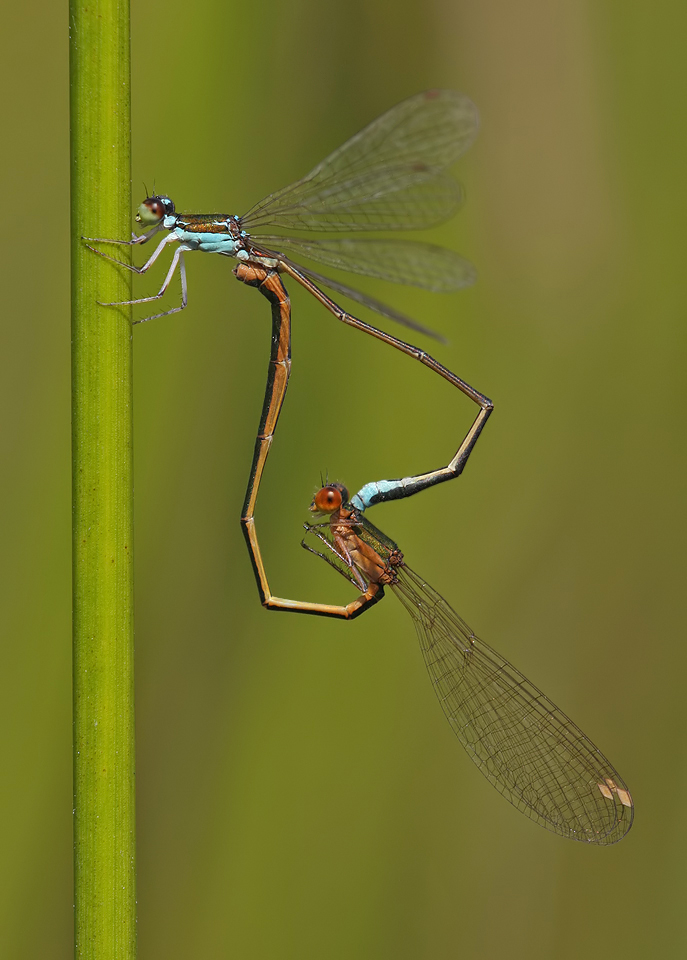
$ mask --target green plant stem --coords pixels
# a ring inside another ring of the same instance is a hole
[[[130,55],[129,0],[70,0],[70,26],[72,242],[72,421],[73,445],[73,614],[75,955],[86,960],[134,960],[136,954],[135,759],[133,679],[133,611],[132,362],[130,308],[104,308],[95,303],[130,299],[131,274],[86,250],[80,236],[126,238],[130,235]],[[103,247],[105,251],[123,259],[128,255],[128,247]]]

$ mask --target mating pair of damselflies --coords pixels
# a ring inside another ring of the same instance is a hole
[[[451,91],[429,91],[406,100],[371,123],[295,183],[260,201],[243,217],[221,214],[178,214],[169,196],[150,196],[140,205],[137,218],[148,230],[128,241],[96,240],[139,246],[164,230],[167,234],[142,268],[121,264],[139,274],[147,272],[168,244],[178,243],[162,287],[155,296],[125,302],[137,304],[161,299],[179,269],[182,304],[145,320],[176,313],[188,305],[184,253],[197,250],[236,258],[236,278],[259,289],[272,305],[272,346],[264,404],[242,516],[242,522],[262,602],[268,608],[353,620],[383,597],[388,585],[412,614],[432,683],[449,722],[470,756],[491,783],[519,809],[550,830],[573,839],[608,845],[622,838],[632,824],[633,808],[629,791],[615,769],[572,721],[510,664],[478,638],[439,595],[407,566],[397,546],[362,516],[368,506],[405,497],[460,474],[492,410],[492,402],[423,351],[357,319],[321,292],[321,284],[413,329],[437,336],[386,305],[296,263],[302,257],[328,266],[437,291],[453,291],[473,281],[473,267],[450,250],[421,242],[353,237],[314,239],[268,231],[322,231],[350,233],[428,228],[452,216],[463,198],[459,185],[445,172],[471,144],[477,131],[477,113],[469,98]],[[321,488],[310,507],[330,521],[305,527],[324,545],[325,552],[303,544],[338,570],[361,592],[359,598],[345,606],[292,601],[271,595],[255,529],[255,508],[260,483],[290,375],[290,304],[281,276],[293,277],[340,320],[367,333],[422,362],[478,404],[480,411],[454,457],[446,466],[422,475],[368,483],[349,501],[345,487],[334,483]]]

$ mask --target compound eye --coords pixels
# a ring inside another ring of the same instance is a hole
[[[146,224],[153,225],[159,223],[166,214],[163,204],[158,199],[148,199],[139,205],[137,220]]]
[[[314,499],[314,504],[317,510],[323,513],[332,513],[338,509],[342,503],[342,496],[341,492],[338,488],[331,485],[328,485],[321,488],[316,495]]]

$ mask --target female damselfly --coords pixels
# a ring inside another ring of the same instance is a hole
[[[503,657],[475,635],[458,613],[420,576],[408,566],[398,546],[368,521],[354,504],[366,502],[363,490],[348,502],[348,492],[342,484],[332,483],[320,488],[311,505],[312,512],[330,517],[327,523],[306,524],[306,530],[323,544],[324,552],[302,541],[305,548],[328,562],[360,591],[360,597],[345,607],[290,602],[289,610],[351,619],[381,599],[387,586],[407,609],[415,625],[423,657],[437,697],[452,728],[468,754],[490,783],[520,811],[553,833],[575,840],[602,845],[614,844],[625,836],[633,822],[633,802],[626,784],[610,762],[569,717]]]

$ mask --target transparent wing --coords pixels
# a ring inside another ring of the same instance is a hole
[[[329,239],[312,239],[265,236],[259,240],[273,250],[298,258],[303,257],[339,269],[392,282],[407,284],[435,292],[450,292],[472,284],[475,279],[475,271],[471,263],[449,249],[419,241],[351,238]]]
[[[252,244],[252,249],[265,256],[280,259],[291,268],[292,275],[308,278],[315,284],[328,288],[361,304],[369,309],[410,329],[428,336],[442,343],[447,343],[446,339],[441,335],[382,302],[349,286],[318,273],[292,261],[282,253],[268,248]]]
[[[350,231],[415,230],[426,229],[451,218],[459,208],[463,199],[462,189],[458,183],[444,174],[427,181],[425,171],[408,171],[404,164],[386,165],[383,170],[364,172],[348,178],[345,183],[323,185],[321,190],[289,196],[288,201],[277,193],[266,199],[275,203],[266,209],[252,211],[241,219],[241,227],[251,235],[260,238],[263,230],[276,227],[291,230],[320,231]]]
[[[439,342],[445,344],[449,342],[442,335],[382,302],[344,284],[305,268],[301,265],[291,264],[297,272],[303,274],[315,283],[325,287],[354,301],[381,315],[417,332],[430,337]]]
[[[242,225],[250,234],[269,226],[291,229],[337,231],[408,229],[423,229],[451,217],[462,201],[461,187],[443,172],[461,156],[474,140],[478,125],[476,108],[468,98],[454,91],[437,90],[420,93],[397,105],[375,120],[337,149],[300,180],[261,200],[241,219]]]
[[[398,569],[398,584],[392,587],[415,622],[425,662],[438,698],[452,728],[476,765],[501,794],[522,812],[551,831],[571,839],[600,844],[611,844],[621,840],[633,824],[633,801],[623,780],[602,753],[560,709],[508,662],[475,635],[443,598],[416,573],[404,566]]]

